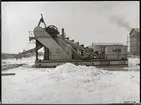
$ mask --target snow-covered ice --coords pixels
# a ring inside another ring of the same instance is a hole
[[[131,71],[140,71],[140,65],[139,65],[140,63],[140,59],[136,57],[137,58],[128,58],[128,65],[130,66],[123,68],[126,69],[127,69]]]
[[[137,58],[128,58],[129,67],[130,66],[134,66],[140,64],[140,59],[136,57]]]
[[[76,66],[70,63],[67,63],[59,66],[55,68],[32,68],[31,66],[34,62],[34,58],[26,59],[28,58],[21,60],[20,63],[26,63],[26,65],[16,68],[4,71],[2,72],[9,72],[9,73],[13,72],[17,74],[13,76],[2,76],[2,102],[5,103],[21,103],[28,104],[32,103],[34,104],[38,103],[43,104],[63,104],[67,103],[72,104],[86,104],[107,103],[123,103],[126,101],[135,101],[137,104],[139,101],[139,90],[140,85],[139,78],[139,70],[135,71],[109,71],[96,68],[92,66],[89,67],[85,66]],[[138,63],[136,59],[130,59],[130,65],[134,66]],[[16,63],[16,61],[9,60],[9,63]],[[7,62],[6,60],[3,62]]]

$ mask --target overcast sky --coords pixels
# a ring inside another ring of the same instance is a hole
[[[85,46],[89,45],[93,42],[109,42],[109,43],[113,42],[118,43],[116,42],[122,43],[124,44],[127,40],[127,35],[130,31],[129,27],[134,28],[139,28],[139,2],[135,1],[115,1],[117,2],[111,1],[97,1],[81,2],[83,1],[77,2],[69,2],[71,1],[67,2],[61,1],[63,2],[2,2],[2,52],[12,53],[16,53],[21,52],[25,49],[27,49],[30,47],[28,38],[29,36],[29,31],[33,31],[33,30],[37,25],[39,21],[41,12],[47,25],[51,25],[52,24],[58,27],[59,31],[63,28],[65,29],[66,35],[75,40],[75,41],[79,41],[80,44],[84,44]],[[123,22],[123,24],[119,23],[118,19],[119,20]]]

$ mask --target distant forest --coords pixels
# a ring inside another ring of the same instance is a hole
[[[12,54],[6,53],[2,53],[2,59],[10,59],[21,58],[25,58],[35,56],[35,52],[31,52],[33,53],[29,53],[22,55],[19,56],[19,54]],[[39,52],[39,56],[42,56],[43,54],[43,52]]]

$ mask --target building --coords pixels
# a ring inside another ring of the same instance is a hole
[[[139,56],[140,54],[140,32],[138,28],[133,28],[129,34],[129,41],[130,47],[129,45],[130,49],[130,54],[132,55]]]
[[[96,44],[93,43],[91,47],[93,50],[93,51],[98,53],[102,58],[107,59],[127,59],[127,46],[126,45],[118,44],[114,43],[116,44],[110,43],[100,43],[98,44],[94,43]]]

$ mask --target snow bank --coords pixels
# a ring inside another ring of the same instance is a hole
[[[68,63],[61,65],[57,67],[53,70],[51,74],[52,78],[57,79],[57,81],[66,79],[67,78],[77,78],[81,79],[80,78],[90,81],[90,80],[94,80],[94,77],[98,75],[100,76],[101,75],[110,73],[108,74],[112,73],[111,72],[104,70],[99,69],[94,67],[95,66],[88,66],[90,67],[84,66],[80,66],[82,65],[77,66],[73,64],[69,63]]]
[[[2,60],[2,69],[5,70],[5,69],[8,70],[5,68],[12,69],[13,67],[13,66],[21,64],[23,64],[25,68],[27,66],[28,67],[32,67],[34,65],[35,59],[34,57],[29,57],[31,58],[26,58],[15,60],[17,59],[6,59]]]
[[[69,63],[68,63],[61,65],[53,69],[41,68],[40,69],[27,67],[25,66],[13,69],[8,71],[3,71],[6,72],[13,72],[17,74],[14,76],[2,76],[2,99],[3,103],[10,103],[39,104],[67,104],[65,103],[74,104],[95,104],[100,103],[98,104],[105,103],[124,103],[124,101],[132,101],[139,102],[139,85],[140,87],[139,80],[139,72],[131,71],[108,71],[96,68],[92,66],[86,67],[88,66],[77,66],[73,64]],[[28,59],[27,62],[29,62]]]
[[[19,64],[24,63],[29,64],[27,63],[35,62],[35,57],[31,57],[27,58],[24,58],[16,60],[17,59],[3,59],[2,62],[6,62],[8,64]]]

